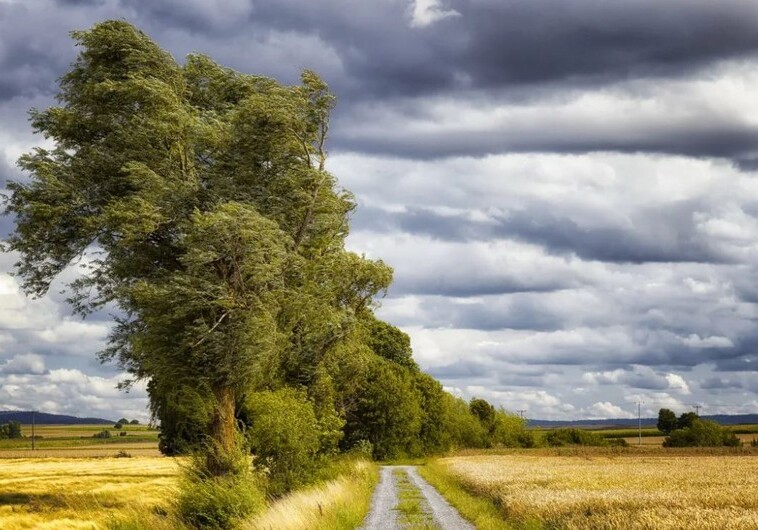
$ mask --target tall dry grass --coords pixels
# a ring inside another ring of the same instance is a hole
[[[378,467],[374,463],[359,459],[353,465],[349,472],[337,478],[309,488],[294,492],[273,503],[265,512],[243,525],[242,530],[341,530],[354,529],[361,523],[369,509],[372,491],[378,480]]]
[[[751,456],[630,456],[620,457],[598,456],[536,456],[523,453],[515,455],[455,457],[438,460],[439,464],[445,471],[458,479],[467,490],[490,499],[500,506],[505,517],[512,521],[540,521],[546,528],[629,530],[697,529],[701,530],[758,529],[758,458]]]

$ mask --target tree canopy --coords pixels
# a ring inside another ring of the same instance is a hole
[[[229,450],[234,440],[236,400],[262,375],[295,376],[308,383],[322,357],[350,332],[360,314],[370,308],[374,297],[389,286],[392,271],[385,264],[345,251],[344,242],[354,201],[325,169],[327,131],[334,98],[318,75],[305,70],[299,86],[284,86],[268,78],[238,73],[220,66],[207,57],[193,54],[182,66],[140,31],[123,21],[107,21],[73,34],[82,52],[60,83],[59,106],[31,113],[34,129],[55,142],[52,149],[38,148],[21,158],[20,165],[30,174],[30,181],[9,184],[13,194],[6,209],[16,216],[16,229],[8,244],[22,256],[16,267],[29,294],[44,295],[53,279],[76,260],[86,259],[89,271],[70,285],[74,307],[83,314],[113,303],[121,314],[102,359],[114,359],[137,379],[171,380],[173,385],[209,389],[216,400],[212,423],[215,440]]]

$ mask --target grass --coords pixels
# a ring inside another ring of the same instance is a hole
[[[342,471],[338,477],[290,494],[275,502],[263,513],[242,526],[243,530],[347,530],[357,528],[365,517],[370,507],[372,493],[379,477],[378,466],[374,463],[358,459],[347,464],[341,463],[339,467]]]
[[[93,529],[130,530],[174,530],[186,528],[172,514],[181,468],[180,460],[164,457],[136,458],[86,458],[0,459],[0,529],[7,530],[48,529],[53,530]],[[243,524],[242,528],[249,530],[348,530],[359,526],[369,509],[372,492],[378,480],[378,465],[364,460],[334,463],[326,472],[333,477],[274,501],[264,512]]]
[[[397,489],[398,503],[395,508],[399,513],[399,521],[407,530],[439,530],[439,526],[434,521],[431,515],[425,499],[420,489],[411,482],[406,471],[398,469],[393,471],[394,476]]]
[[[550,456],[526,451],[519,454],[466,456],[438,459],[420,471],[457,508],[480,528],[501,528],[644,529],[758,528],[758,483],[754,478],[758,472],[758,459],[746,452],[741,456],[670,453],[661,450],[657,456],[625,454],[620,456],[599,453],[570,456]],[[511,523],[503,525],[497,518]]]

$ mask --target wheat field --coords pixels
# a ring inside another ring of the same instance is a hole
[[[0,459],[0,529],[9,530],[44,529],[59,530],[104,528],[108,521],[135,510],[150,510],[167,502],[174,490],[180,467],[176,460],[163,457],[140,458],[15,458]]]
[[[437,460],[435,464],[459,479],[466,489],[478,495],[485,496],[499,505],[509,520],[534,523],[547,528],[629,530],[697,529],[701,530],[758,529],[758,456],[560,456],[532,455],[522,453],[511,455],[454,457]]]

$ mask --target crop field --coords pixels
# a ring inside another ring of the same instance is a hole
[[[0,528],[5,530],[46,529],[82,529],[105,528],[109,521],[137,510],[150,510],[165,503],[173,491],[180,468],[175,459],[160,457],[141,458],[14,458],[0,459]]]
[[[758,457],[754,451],[744,451],[741,456],[675,453],[665,452],[636,454],[632,451],[619,456],[610,453],[592,452],[575,456],[554,456],[522,452],[518,454],[462,456],[436,460],[431,464],[444,474],[455,477],[469,492],[493,501],[508,519],[518,523],[531,523],[538,527],[576,529],[703,529],[758,529]]]
[[[114,429],[112,425],[39,425],[35,427],[35,451],[31,451],[31,425],[22,425],[22,433],[26,438],[0,440],[0,458],[41,457],[97,457],[112,456],[121,451],[125,451],[134,456],[160,456],[157,447],[158,432],[142,425],[133,425],[123,426],[121,430]],[[94,435],[106,429],[111,433],[111,438],[95,438]],[[121,437],[120,432],[126,432]]]

